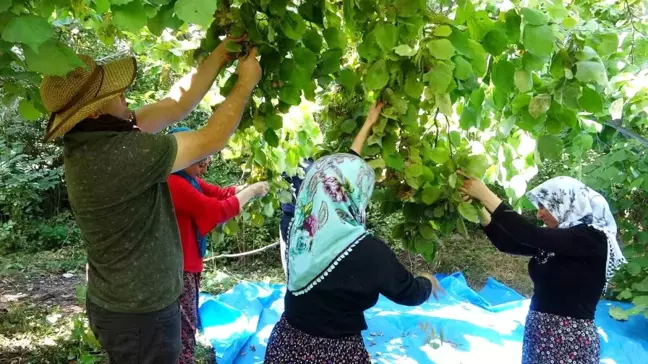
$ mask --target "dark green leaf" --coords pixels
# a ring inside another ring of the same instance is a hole
[[[315,53],[319,53],[321,51],[323,43],[321,35],[314,29],[307,30],[302,39],[303,44],[309,49]]]
[[[336,49],[332,49],[324,52],[321,57],[320,62],[318,66],[321,73],[324,74],[329,74],[337,72],[340,70],[340,60],[342,57],[342,50]]]
[[[528,52],[525,52],[522,59],[524,69],[528,71],[539,71],[543,69],[548,59],[544,58],[538,57]]]
[[[330,49],[331,48],[336,48],[343,49],[346,47],[347,41],[346,37],[340,29],[336,28],[328,28],[324,30],[323,34]]]
[[[539,137],[537,141],[537,147],[538,151],[543,158],[551,160],[559,160],[561,156],[563,149],[563,143],[561,138],[557,136],[553,135],[544,135]]]
[[[300,89],[290,85],[285,85],[281,87],[279,94],[280,100],[286,104],[295,106],[300,104],[301,100],[301,93]]]
[[[445,93],[453,79],[452,69],[445,63],[439,61],[432,70],[424,75],[424,79],[428,84],[430,92],[435,93]]]
[[[355,120],[351,119],[347,119],[349,120],[344,121],[341,126],[340,129],[343,133],[350,134],[354,131],[356,127],[356,123]]]
[[[514,9],[510,9],[505,15],[506,29],[506,33],[510,42],[515,44],[519,43],[520,39],[521,31],[521,18]]]
[[[408,73],[405,79],[404,92],[409,96],[417,100],[420,99],[423,92],[424,86],[422,82],[417,79],[417,73],[412,71]]]
[[[345,69],[340,72],[340,77],[339,75],[338,81],[343,87],[350,91],[353,90],[358,83],[359,82],[359,78],[357,74],[353,71],[348,69]]]
[[[495,56],[498,56],[504,52],[507,48],[508,42],[508,38],[506,34],[500,29],[496,28],[488,32],[484,38],[483,45],[484,49],[489,53]]]
[[[270,129],[277,130],[283,127],[283,122],[282,117],[276,114],[271,114],[266,116],[265,120],[266,126]]]
[[[40,111],[36,109],[32,102],[26,99],[22,99],[18,106],[18,111],[20,116],[25,120],[30,121],[34,121],[39,119],[41,115]]]
[[[578,103],[582,109],[588,112],[596,114],[603,110],[603,100],[601,94],[591,88],[587,87],[583,87],[581,96],[578,100]]]
[[[428,205],[432,205],[433,204],[440,198],[442,190],[437,186],[428,186],[423,189],[423,191],[421,197],[423,202]]]
[[[454,65],[455,63],[454,75],[457,79],[462,80],[466,80],[474,74],[471,64],[467,62],[462,56],[457,56],[453,58]]]
[[[46,75],[58,76],[63,77],[69,72],[78,67],[85,67],[85,65],[77,56],[74,51],[63,44],[53,39],[50,39],[39,47],[38,52],[34,52],[30,47],[23,50],[27,65],[31,71],[37,72]]]
[[[514,89],[514,82],[515,66],[510,62],[505,60],[501,60],[494,64],[492,72],[492,81],[494,85],[502,91],[507,92],[512,92]]]
[[[306,31],[306,25],[304,21],[300,15],[295,13],[291,11],[287,11],[286,15],[283,22],[281,24],[281,28],[284,34],[289,38],[293,40],[300,40]]]

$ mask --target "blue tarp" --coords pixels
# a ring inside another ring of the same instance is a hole
[[[528,311],[529,300],[508,287],[492,279],[488,280],[484,288],[479,292],[472,291],[461,272],[441,278],[440,283],[448,293],[437,302],[433,300],[418,307],[407,307],[398,305],[381,296],[376,306],[365,312],[369,329],[363,333],[365,343],[375,363],[499,363],[520,363],[525,318]],[[217,296],[201,293],[199,313],[205,335],[215,348],[218,362],[222,364],[237,363],[262,363],[267,342],[274,325],[284,310],[283,298],[286,286],[273,284],[244,282],[239,284],[229,291]],[[616,305],[627,308],[625,304],[601,301],[598,307],[596,318],[602,345],[602,364],[648,364],[648,320],[642,316],[633,317],[627,322],[618,322],[609,317],[608,311],[611,306]],[[441,331],[444,339],[440,344]]]

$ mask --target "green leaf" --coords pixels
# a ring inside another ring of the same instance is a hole
[[[528,52],[525,52],[522,58],[523,66],[525,70],[532,71],[542,71],[548,59],[544,58],[538,57]]]
[[[41,45],[54,36],[54,31],[47,21],[47,20],[41,17],[33,15],[23,15],[25,16],[14,17],[4,28],[2,32],[2,39],[8,42],[21,43],[29,46],[32,50],[37,51]]]
[[[322,37],[316,30],[310,29],[304,33],[302,40],[303,44],[309,49],[315,53],[320,53],[323,45]]]
[[[36,109],[32,102],[24,98],[19,104],[18,109],[20,116],[25,120],[30,121],[34,121],[39,119],[41,115],[40,111]]]
[[[468,157],[468,160],[465,166],[465,172],[469,175],[478,178],[483,178],[487,170],[490,166],[490,162],[486,156],[487,155],[480,154],[476,155],[472,155]]]
[[[602,57],[606,57],[611,55],[617,52],[619,45],[619,36],[615,33],[607,33],[603,34],[599,34],[594,38],[596,42],[595,48]]]
[[[95,8],[94,8],[97,13],[101,15],[106,13],[110,10],[110,6],[111,6],[110,0],[95,0]]]
[[[574,18],[568,17],[569,18],[565,18],[562,22],[562,24],[566,29],[570,29],[576,26],[579,23]]]
[[[514,89],[514,82],[515,66],[510,62],[505,60],[501,60],[494,64],[492,72],[492,81],[494,85],[502,91],[507,92],[512,92]]]
[[[494,56],[498,56],[504,52],[507,48],[508,44],[508,38],[506,34],[500,29],[496,28],[488,32],[484,38],[483,46],[486,51]]]
[[[533,25],[542,25],[547,24],[548,20],[547,16],[543,13],[537,10],[528,8],[522,8],[522,14],[526,23]]]
[[[381,48],[378,46],[375,34],[375,30],[365,35],[361,44],[357,48],[359,56],[369,61],[369,62],[375,60],[381,53]]]
[[[626,268],[629,274],[633,276],[636,276],[640,274],[642,270],[642,267],[637,263],[633,261],[630,261],[626,266]]]
[[[465,130],[469,130],[472,127],[478,127],[479,113],[473,106],[468,105],[463,108],[460,118],[460,127]]]
[[[451,117],[453,113],[452,105],[450,97],[450,95],[446,93],[447,94],[436,94],[435,97],[435,101],[441,113],[449,117]]]
[[[284,34],[289,38],[293,40],[300,40],[305,33],[307,29],[306,24],[300,15],[291,11],[287,11],[286,15],[283,22],[281,24],[281,28]]]
[[[276,130],[280,129],[283,125],[283,121],[282,117],[276,114],[270,114],[266,116],[265,121],[267,127],[271,129]]]
[[[426,186],[423,190],[421,197],[423,202],[427,205],[431,205],[435,203],[440,198],[442,190],[437,186]]]
[[[536,96],[532,98],[529,104],[529,113],[532,117],[536,119],[547,112],[551,106],[552,99],[550,95],[542,94]]]
[[[574,138],[571,145],[581,151],[581,153],[584,153],[592,149],[593,143],[593,137],[589,134],[580,134]]]
[[[317,66],[317,57],[312,51],[307,48],[300,47],[293,50],[294,59],[298,67],[306,69],[312,72]]]
[[[0,0],[0,12],[3,12],[11,8],[12,4],[12,0]]]
[[[429,159],[438,164],[443,164],[450,159],[450,155],[448,149],[442,146],[438,146],[425,154],[425,157]]]
[[[301,103],[301,90],[291,85],[283,85],[280,89],[279,93],[279,97],[281,101],[289,105],[296,106]]]
[[[471,222],[475,223],[479,223],[479,218],[477,209],[471,204],[467,202],[463,202],[458,205],[458,211],[463,218]]]
[[[340,72],[340,77],[339,75],[338,81],[343,87],[350,91],[352,91],[358,83],[359,82],[359,78],[357,74],[353,71],[348,69],[345,69]]]
[[[634,304],[637,306],[648,306],[648,295],[643,295],[645,296],[639,296],[634,298],[632,302]]]
[[[563,143],[561,138],[557,136],[553,135],[543,135],[538,138],[537,143],[537,148],[540,155],[542,157],[549,160],[559,160],[562,154],[563,148]]]
[[[614,319],[620,321],[627,321],[629,318],[628,313],[627,315],[626,311],[619,307],[615,306],[616,307],[612,307],[609,311],[609,315]]]
[[[462,80],[466,80],[474,74],[471,64],[464,59],[462,56],[457,56],[453,58],[454,65],[455,63],[454,75],[457,79]]]
[[[213,16],[217,8],[217,2],[212,0],[178,0],[175,4],[174,9],[177,17],[187,23],[191,23],[200,25],[206,28],[210,25],[213,20]],[[135,3],[140,4],[139,0],[134,2]]]
[[[384,159],[387,166],[393,169],[398,171],[402,171],[404,168],[404,159],[400,153],[396,152],[392,152],[394,153],[384,153],[383,155],[383,159]]]
[[[398,240],[398,239],[402,239],[405,235],[405,227],[406,229],[405,223],[399,223],[392,228],[392,238]]]
[[[375,32],[376,42],[383,52],[390,52],[396,47],[398,40],[398,29],[395,25],[387,23],[381,23],[376,26]]]
[[[337,72],[340,70],[340,60],[343,54],[342,50],[336,49],[329,49],[322,54],[318,67],[322,74],[329,74]]]
[[[264,134],[264,139],[268,144],[269,146],[274,147],[279,147],[279,139],[275,131],[271,129],[267,129]]]
[[[506,33],[510,42],[515,44],[519,43],[520,39],[521,31],[521,18],[514,9],[510,9],[512,10],[507,11],[505,15],[505,23]]]
[[[429,91],[433,93],[443,93],[447,92],[448,87],[453,79],[452,69],[445,63],[439,61],[432,70],[424,75],[424,81],[428,82]]]
[[[449,40],[445,39],[439,39],[437,40],[432,40],[427,43],[427,47],[430,52],[432,56],[438,59],[449,60],[455,52],[455,49],[453,45]]]
[[[451,28],[447,25],[441,25],[434,29],[433,34],[434,35],[438,37],[445,37],[449,36],[452,32],[452,28]]]
[[[235,219],[231,219],[223,226],[223,230],[225,234],[230,235],[235,235],[240,231],[239,226],[236,220]]]
[[[436,238],[436,234],[434,229],[427,223],[421,223],[419,226],[419,232],[422,237],[427,240],[430,240]]]
[[[411,57],[415,55],[416,55],[417,51],[408,45],[406,44],[402,44],[394,48],[394,52],[400,56],[407,57]]]
[[[115,26],[125,31],[136,33],[141,29],[147,25],[149,19],[141,2],[137,1],[134,1],[122,6],[112,6],[113,19]],[[208,26],[212,20],[211,19],[203,26]]]
[[[575,76],[577,80],[581,81],[583,83],[587,83],[594,82],[600,85],[605,86],[608,81],[607,74],[605,68],[603,64],[597,61],[583,61],[579,62],[576,62],[577,71]]]
[[[494,22],[490,18],[488,12],[484,10],[476,11],[473,16],[469,18],[467,24],[468,28],[471,38],[481,42],[485,36],[488,32],[494,28]]]
[[[365,84],[369,90],[381,89],[386,86],[389,81],[390,77],[387,67],[386,61],[381,59],[375,62],[370,68],[365,79]]]
[[[405,84],[403,89],[406,94],[414,99],[419,100],[423,92],[424,84],[417,79],[417,73],[412,71],[408,73],[405,79]]]
[[[74,51],[58,41],[51,39],[40,46],[37,53],[30,48],[24,49],[25,60],[30,70],[45,75],[64,77],[69,72],[79,67],[85,67],[85,64],[77,56]]]
[[[356,126],[356,121],[352,119],[347,119],[349,120],[344,121],[341,126],[340,129],[343,133],[350,134],[355,130]]]
[[[526,93],[532,90],[533,86],[533,81],[531,72],[527,71],[516,71],[514,75],[514,82],[516,87],[520,93]]]
[[[344,49],[347,44],[347,40],[345,34],[337,28],[328,28],[323,31],[324,37],[329,47],[329,48],[333,48]]]
[[[156,16],[148,20],[147,25],[148,28],[151,33],[157,36],[161,36],[163,31],[167,28],[172,29],[177,29],[184,23],[179,19],[174,16],[174,11],[173,6],[169,5],[161,8],[157,13]]]
[[[552,29],[549,25],[542,25],[538,26],[534,25],[527,25],[524,27],[523,40],[523,44],[527,51],[539,57],[546,58],[550,56],[553,51],[555,39],[555,36]]]
[[[603,100],[601,94],[591,88],[587,87],[583,87],[581,96],[578,100],[579,105],[583,110],[594,114],[602,112],[603,108]]]
[[[276,16],[282,17],[284,16],[286,12],[286,8],[288,5],[288,0],[270,0],[270,2],[268,6],[268,10],[269,10],[271,14],[278,15]]]
[[[625,289],[617,295],[617,299],[624,300],[628,300],[632,298],[633,296],[632,291],[628,289]]]

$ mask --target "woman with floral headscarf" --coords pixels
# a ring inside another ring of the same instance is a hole
[[[365,227],[367,206],[374,188],[375,172],[359,155],[371,125],[365,124],[348,154],[334,154],[318,159],[308,170],[297,195],[294,214],[287,232],[287,288],[284,314],[274,328],[268,342],[265,363],[371,363],[360,332],[367,328],[363,312],[375,305],[380,294],[397,303],[412,306],[419,305],[441,290],[436,280],[430,275],[415,277],[405,269],[391,250],[384,242],[370,234]],[[374,104],[368,117],[369,123],[378,117],[381,105]]]
[[[485,206],[482,212],[482,225],[491,242],[502,252],[531,257],[529,264],[529,273],[534,283],[534,292],[525,328],[522,363],[526,364],[563,363],[594,364],[599,363],[600,343],[594,320],[595,310],[600,297],[617,268],[625,261],[616,238],[617,227],[605,198],[579,181],[570,177],[558,177],[548,180],[529,192],[526,197],[538,208],[537,218],[545,223],[545,227],[537,227],[509,207],[480,181],[464,175],[466,179],[460,189],[466,200],[477,199]]]

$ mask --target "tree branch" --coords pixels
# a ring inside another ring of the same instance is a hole
[[[611,122],[605,122],[605,125],[607,125],[615,129],[620,133],[629,138],[637,140],[637,141],[645,147],[648,148],[648,140],[647,140],[641,136],[632,131],[621,126],[621,120],[614,120]]]
[[[238,258],[255,254],[259,253],[272,248],[280,244],[276,242],[261,248],[247,252],[240,253],[236,254],[224,254],[207,258],[203,260],[205,262],[217,259],[230,258]]]

